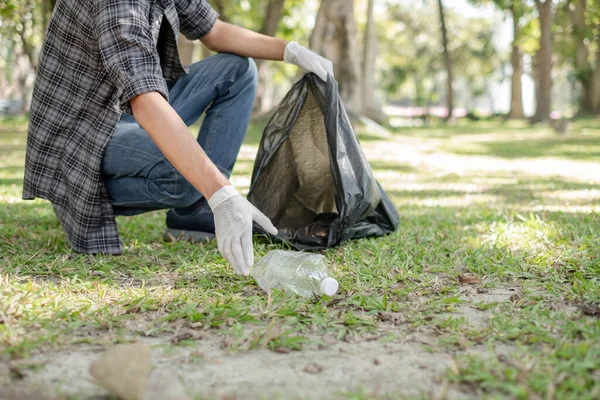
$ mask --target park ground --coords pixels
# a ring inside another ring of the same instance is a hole
[[[357,131],[375,174],[395,204],[402,220],[398,231],[387,238],[357,240],[323,252],[342,288],[335,297],[304,299],[277,291],[269,298],[253,280],[236,276],[219,255],[215,244],[163,243],[164,211],[118,220],[126,251],[122,256],[90,256],[71,253],[49,203],[41,200],[27,202],[20,200],[26,135],[25,120],[0,121],[0,398],[31,399],[106,399],[106,392],[94,383],[87,371],[90,362],[104,349],[117,343],[142,342],[151,346],[154,363],[176,374],[195,399],[332,399],[469,398],[600,399],[600,121],[575,121],[568,137],[558,137],[548,128],[522,123],[460,122],[448,127],[403,128],[386,135]],[[253,125],[236,167],[233,182],[246,192],[262,127]],[[257,237],[257,258],[283,246]]]

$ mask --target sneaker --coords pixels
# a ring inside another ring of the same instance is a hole
[[[181,240],[190,241],[194,243],[210,241],[215,238],[215,231],[213,214],[203,197],[199,201],[188,207],[168,210],[166,221],[166,228],[163,235],[163,240],[171,242]]]

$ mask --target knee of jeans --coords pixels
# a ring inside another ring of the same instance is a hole
[[[165,160],[154,167],[148,177],[152,182],[157,191],[158,200],[168,206],[175,207],[185,207],[190,205],[197,201],[201,196],[199,192],[179,173]]]
[[[232,54],[227,53],[223,53],[218,55],[219,56],[226,60],[227,64],[236,66],[233,68],[236,72],[236,81],[242,81],[246,83],[244,86],[249,86],[258,87],[258,74],[257,67],[255,62],[252,58],[244,57]]]

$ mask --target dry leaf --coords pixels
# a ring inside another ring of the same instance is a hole
[[[322,372],[323,371],[323,367],[315,363],[311,363],[307,365],[306,365],[304,369],[304,372],[312,374],[318,374]]]
[[[373,362],[374,366],[375,364],[376,366],[381,364],[379,360],[378,359],[374,359]]]
[[[10,366],[9,369],[10,372],[13,378],[16,379],[21,380],[25,378],[26,376],[18,367],[14,366]]]
[[[406,317],[402,314],[400,313],[384,312],[379,311],[381,312],[378,312],[378,316],[381,321],[388,322],[394,325],[398,325],[406,322]]]
[[[509,299],[512,302],[516,302],[520,301],[522,297],[521,296],[520,294],[514,294],[510,296]]]
[[[190,329],[184,329],[174,335],[170,340],[172,344],[177,344],[185,340],[198,340],[203,339],[203,334],[200,332]]]
[[[339,304],[340,303],[348,299],[351,296],[347,296],[343,297],[340,297],[332,300],[327,303],[326,306],[328,307]]]
[[[287,354],[291,352],[292,351],[288,348],[284,347],[278,347],[273,350],[273,351],[277,353],[283,354]]]
[[[590,304],[586,305],[587,304],[583,304],[577,306],[584,314],[592,316],[600,316],[600,307],[597,305]]]
[[[458,280],[461,285],[464,284],[477,284],[481,282],[481,281],[477,276],[470,274],[462,274],[458,276]]]

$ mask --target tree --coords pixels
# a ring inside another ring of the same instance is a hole
[[[445,19],[444,7],[442,1],[443,0],[438,0],[438,6],[441,28],[443,52],[444,58],[444,63],[446,71],[446,99],[448,112],[446,120],[451,120],[453,115],[454,101],[453,79],[452,62],[448,42],[448,32]]]
[[[513,41],[511,45],[510,63],[512,71],[511,80],[511,91],[510,109],[508,113],[508,118],[513,119],[521,119],[525,117],[523,110],[523,86],[521,80],[523,76],[523,28],[521,20],[528,12],[530,7],[525,4],[525,0],[471,0],[472,3],[477,4],[492,2],[500,11],[509,13],[512,20],[513,32]]]
[[[6,38],[12,54],[13,61],[10,67],[12,74],[11,78],[17,89],[14,91],[21,97],[23,113],[29,110],[29,97],[33,75],[37,69],[38,61],[38,54],[45,26],[42,26],[43,16],[33,0],[5,0],[0,3],[0,33]]]
[[[511,47],[511,64],[512,68],[511,89],[511,103],[508,118],[515,119],[524,119],[522,91],[523,57],[521,47],[521,35],[522,31],[520,21],[523,14],[523,10],[524,6],[520,0],[513,0],[508,2],[508,6],[512,18],[513,32],[514,37]],[[497,3],[503,0],[496,0]]]
[[[340,95],[347,109],[357,113],[361,112],[361,100],[360,65],[358,57],[357,32],[354,14],[354,0],[326,0],[321,2],[310,41],[310,48],[333,62],[335,75],[338,82]]]
[[[537,80],[536,91],[536,113],[531,122],[545,122],[550,119],[551,105],[552,71],[552,0],[535,0],[539,16],[540,29],[539,48],[535,58],[536,80]]]
[[[283,12],[284,0],[269,0],[266,7],[265,17],[261,28],[259,32],[269,36],[275,36],[279,27]],[[254,110],[260,112],[267,111],[267,107],[271,105],[264,101],[271,75],[270,72],[269,63],[264,62],[264,60],[257,59],[256,62],[258,70],[258,77],[259,81],[256,98],[254,105]]]
[[[367,11],[367,18],[364,35],[363,46],[362,75],[362,106],[361,104],[362,113],[369,118],[381,124],[385,121],[385,116],[376,98],[376,76],[375,65],[377,57],[378,48],[376,27],[373,15],[375,0],[368,0]]]
[[[569,58],[575,69],[576,78],[580,83],[583,91],[580,101],[580,114],[586,115],[600,114],[600,0],[570,0],[566,3],[572,34],[572,41],[566,42],[566,50]]]

